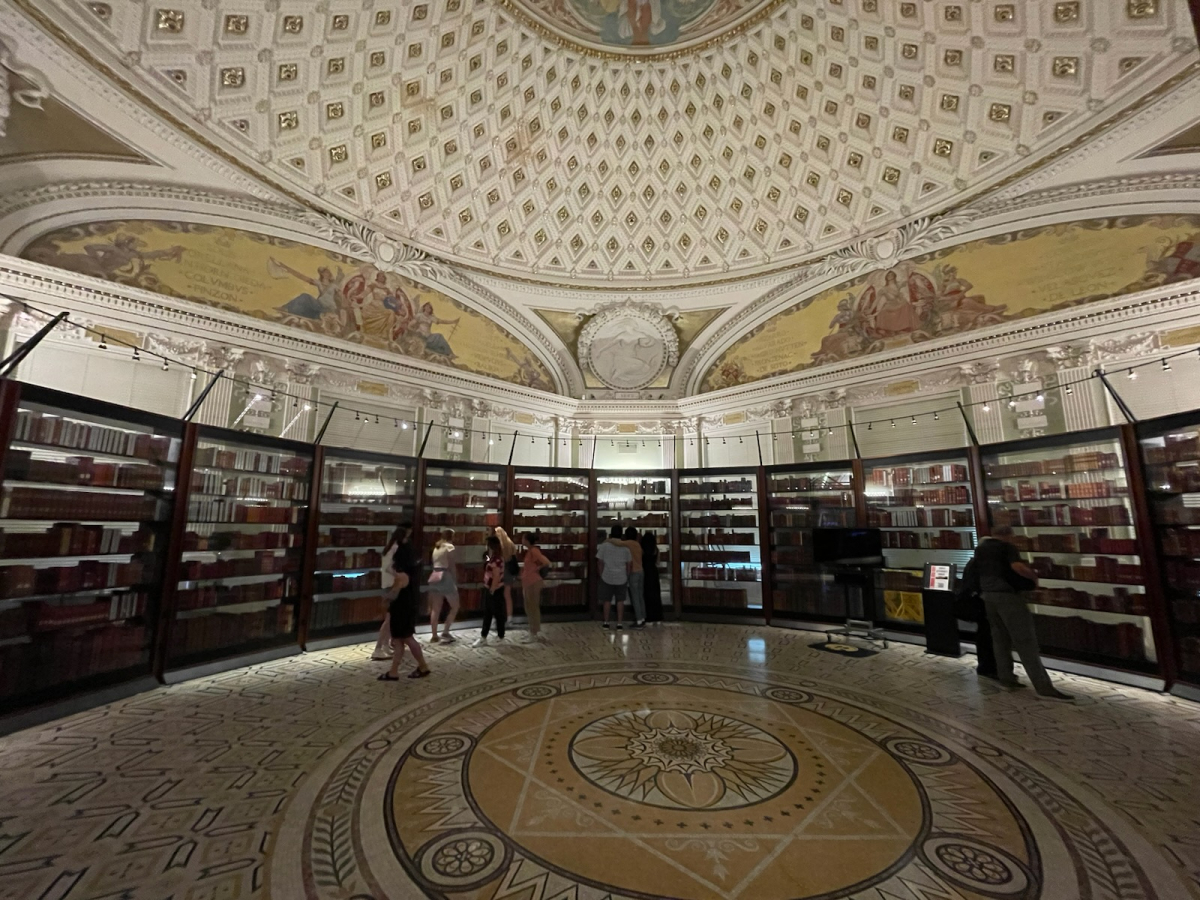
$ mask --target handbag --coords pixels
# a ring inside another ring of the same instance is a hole
[[[544,565],[538,569],[539,577],[545,580],[551,572],[551,567],[548,565]]]

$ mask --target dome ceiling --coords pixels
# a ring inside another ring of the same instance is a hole
[[[319,4],[212,0],[148,0],[140,3],[75,0],[15,0],[47,29],[66,34],[84,55],[114,69],[140,93],[210,144],[300,198],[310,198],[448,260],[502,275],[578,285],[648,286],[696,283],[777,270],[962,201],[1072,143],[1169,80],[1191,61],[1195,46],[1185,3],[1175,0],[1042,2],[853,0],[433,0],[400,4],[331,0]]]

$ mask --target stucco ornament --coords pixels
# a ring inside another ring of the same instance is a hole
[[[11,103],[15,101],[29,108],[42,109],[42,102],[50,96],[45,76],[35,70],[21,66],[17,63],[14,52],[4,41],[0,40],[0,137],[6,136],[8,120],[11,112]],[[12,79],[14,75],[20,77],[27,86],[18,88]]]
[[[313,211],[306,217],[309,224],[321,237],[335,245],[342,253],[371,263],[381,270],[393,272],[417,280],[436,280],[446,278],[449,274],[449,268],[422,251],[389,239],[362,224],[347,221],[338,217]]]
[[[617,390],[638,390],[650,385],[669,368],[679,364],[679,338],[671,321],[675,314],[667,312],[657,305],[636,303],[632,300],[599,308],[582,330],[578,342],[579,363],[610,388]]]

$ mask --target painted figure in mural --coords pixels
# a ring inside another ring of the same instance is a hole
[[[513,353],[510,348],[506,348],[505,353],[506,357],[517,366],[518,374],[513,380],[520,385],[536,389],[547,390],[553,390],[553,385],[544,378],[539,371],[536,364],[531,357],[527,355],[520,357]]]
[[[316,289],[316,294],[306,292],[299,294],[279,309],[284,315],[314,320],[320,320],[324,315],[337,314],[339,307],[339,299],[345,278],[345,272],[339,267],[336,275],[326,266],[319,267],[316,280],[271,257],[268,261],[268,271],[274,278],[293,277],[310,285]]]
[[[719,6],[718,22],[725,22],[738,15],[743,5],[733,0],[564,0],[558,3],[551,0],[535,0],[532,4],[558,24],[610,45],[640,47],[664,46],[685,38],[698,27],[702,30],[705,24],[714,24],[709,13]]]
[[[182,258],[185,248],[178,245],[168,248],[151,251],[142,251],[146,244],[134,235],[119,232],[106,243],[87,244],[83,248],[84,253],[60,253],[56,245],[50,254],[36,248],[29,254],[34,260],[89,276],[136,285],[140,285],[140,279],[148,273],[152,260],[170,260],[178,263]]]
[[[1148,263],[1148,271],[1151,275],[1160,276],[1164,285],[1200,277],[1200,232],[1171,247],[1170,252],[1157,259],[1151,259]]]
[[[627,40],[632,46],[650,46],[651,36],[661,34],[666,27],[666,23],[663,18],[661,0],[624,0],[618,3],[618,33],[623,40]]]
[[[413,336],[420,340],[426,352],[436,357],[442,357],[447,361],[455,359],[456,355],[452,349],[447,338],[443,334],[432,332],[432,326],[436,324],[456,326],[461,322],[458,318],[452,320],[439,318],[435,315],[432,303],[426,302],[416,311],[410,330]]]

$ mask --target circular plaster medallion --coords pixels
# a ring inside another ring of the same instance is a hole
[[[503,6],[540,34],[587,55],[596,56],[631,56],[646,59],[659,59],[697,50],[740,32],[770,13],[783,0],[501,0]]]
[[[597,313],[582,329],[579,340],[580,362],[607,386],[616,390],[637,390],[652,384],[667,368],[678,364],[678,338],[673,326],[658,308],[629,304],[609,308]]]

